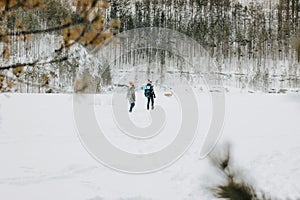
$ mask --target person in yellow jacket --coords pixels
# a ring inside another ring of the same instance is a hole
[[[127,98],[129,102],[130,106],[129,112],[133,112],[132,111],[135,105],[136,98],[135,91],[135,87],[133,82],[129,82],[130,86],[127,92]]]

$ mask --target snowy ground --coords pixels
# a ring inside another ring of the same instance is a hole
[[[88,154],[78,138],[73,116],[71,95],[1,94],[0,100],[0,198],[10,200],[28,199],[35,200],[71,199],[76,200],[163,200],[167,199],[178,200],[213,200],[208,188],[218,181],[218,176],[206,160],[199,160],[199,141],[195,143],[181,159],[173,165],[157,173],[141,175],[133,175],[116,172],[98,163]],[[233,144],[234,163],[250,182],[267,193],[279,199],[295,199],[300,198],[300,124],[300,95],[238,94],[228,93],[226,97],[226,118],[220,143],[229,141]],[[180,120],[174,113],[178,113],[179,109],[174,98],[165,97],[162,93],[158,93],[157,104],[161,105],[166,111],[168,120],[163,134],[148,141],[137,141],[124,135],[114,124],[111,111],[110,95],[100,95],[96,97],[95,112],[99,123],[109,140],[117,146],[130,152],[141,153],[154,151],[170,143],[175,136]],[[211,104],[209,95],[199,92],[200,125],[199,130],[202,134],[208,129],[211,115]],[[151,122],[149,111],[145,111],[145,100],[139,91],[137,106],[131,116],[132,120],[139,126],[145,126]],[[199,134],[199,140],[204,135]]]

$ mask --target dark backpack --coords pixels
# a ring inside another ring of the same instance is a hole
[[[151,95],[152,90],[151,92],[152,89],[152,86],[147,85],[145,88],[144,93],[144,94],[146,97],[150,97]]]

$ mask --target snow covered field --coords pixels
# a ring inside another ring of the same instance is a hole
[[[0,198],[10,200],[28,199],[33,200],[46,200],[61,199],[84,200],[163,200],[167,199],[178,200],[214,200],[208,188],[218,183],[219,178],[206,159],[199,160],[200,142],[209,126],[211,115],[211,107],[210,96],[203,93],[198,93],[200,114],[199,137],[188,151],[173,165],[156,173],[139,175],[124,174],[110,169],[95,161],[80,143],[74,121],[71,95],[1,94],[0,103]],[[247,180],[276,199],[300,199],[300,120],[300,95],[292,94],[284,95],[228,93],[226,97],[226,118],[220,143],[229,141],[233,146],[234,165],[241,170]],[[165,109],[167,117],[165,128],[161,135],[149,140],[135,140],[124,135],[115,124],[112,117],[110,95],[97,95],[94,107],[98,122],[109,140],[117,146],[130,152],[140,153],[151,152],[162,148],[173,140],[180,125],[180,118],[176,115],[180,110],[174,97],[165,97],[162,92],[158,92],[157,104]],[[143,94],[139,91],[137,105],[131,116],[133,122],[142,127],[152,122],[149,112],[145,110],[145,101]]]

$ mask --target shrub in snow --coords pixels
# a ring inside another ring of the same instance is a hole
[[[232,165],[232,157],[231,153],[230,146],[229,144],[223,147],[222,149],[218,149],[210,154],[209,158],[212,166],[216,168],[222,178],[224,182],[215,186],[211,189],[215,197],[219,198],[223,198],[233,200],[264,200],[271,199],[266,197],[266,195],[262,193],[258,193],[252,185],[246,181],[242,174]]]

